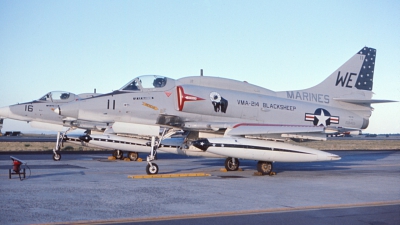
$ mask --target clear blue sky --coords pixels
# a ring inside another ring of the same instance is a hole
[[[63,90],[75,93],[92,92],[94,88],[103,93],[118,89],[136,76],[146,74],[157,74],[175,78],[199,74],[200,68],[204,69],[204,74],[247,81],[275,91],[296,90],[307,88],[319,83],[364,46],[377,48],[377,55],[373,90],[376,94],[373,98],[400,100],[400,1],[364,1],[216,1],[62,1],[21,1],[1,0],[0,5],[0,107],[37,99],[49,91]],[[365,132],[376,133],[400,133],[400,103],[376,104],[369,127]],[[30,130],[30,125],[6,120],[3,130]]]

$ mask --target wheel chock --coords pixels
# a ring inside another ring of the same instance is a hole
[[[116,160],[116,157],[112,156],[110,156],[109,155],[108,160]]]
[[[237,172],[238,171],[245,171],[241,168],[238,168]]]
[[[137,161],[138,162],[142,162],[143,161],[142,158],[138,158]]]
[[[129,158],[125,158],[122,160],[127,161],[131,161],[131,159]]]
[[[254,176],[262,176],[264,175],[260,172],[254,172]],[[272,176],[276,175],[276,172],[271,171],[271,172],[267,175]]]

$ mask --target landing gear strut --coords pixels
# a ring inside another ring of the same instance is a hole
[[[155,136],[152,136],[151,141],[151,151],[149,156],[147,156],[147,160],[146,173],[149,175],[154,175],[158,173],[159,169],[158,170],[158,165],[155,163],[150,162],[153,161],[155,159],[156,151],[158,146],[156,146],[155,140]]]
[[[239,164],[240,166],[239,160],[236,158],[232,158],[230,157],[225,160],[225,167],[227,171],[237,171],[239,168]]]
[[[269,175],[272,171],[273,167],[272,162],[259,161],[257,164],[257,171],[263,175]]]
[[[152,161],[157,159],[157,150],[160,145],[162,140],[167,137],[169,137],[176,133],[174,130],[169,130],[172,131],[167,133],[168,128],[167,130],[165,127],[162,134],[160,139],[156,142],[156,137],[154,136],[151,137],[151,151],[149,156],[147,156],[147,160],[146,173],[149,175],[154,175],[158,173],[159,169],[157,164],[153,163],[152,162]]]
[[[58,161],[61,160],[61,154],[59,153],[61,149],[63,142],[64,138],[66,135],[66,134],[71,128],[68,129],[68,130],[63,133],[59,132],[57,134],[57,139],[56,146],[53,150],[53,159],[54,161]]]

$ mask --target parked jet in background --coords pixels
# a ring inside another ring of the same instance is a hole
[[[0,108],[0,118],[6,118],[23,121],[27,121],[32,127],[36,128],[58,132],[57,141],[53,156],[53,159],[57,161],[61,159],[61,156],[59,152],[62,142],[65,141],[76,144],[86,143],[80,139],[66,136],[66,132],[70,129],[80,128],[92,131],[103,132],[109,124],[100,122],[96,122],[76,120],[70,120],[53,112],[54,109],[65,103],[99,95],[95,93],[87,93],[76,95],[72,93],[63,91],[52,91],[37,100],[3,107]],[[122,151],[116,149],[113,154],[118,158],[122,158]],[[131,159],[137,159],[138,155],[136,151],[128,154]],[[113,145],[108,145],[108,148],[115,149]],[[1,124],[3,124],[3,119],[1,119]]]
[[[303,90],[276,92],[245,82],[216,77],[187,77],[176,80],[154,75],[137,77],[119,90],[111,93],[62,105],[53,112],[73,119],[112,123],[113,132],[135,135],[141,138],[149,137],[151,141],[150,154],[147,158],[146,173],[151,174],[158,174],[158,167],[153,161],[157,147],[162,151],[186,154],[194,153],[200,155],[226,157],[226,167],[236,170],[239,164],[237,158],[258,160],[257,168],[260,173],[267,174],[272,170],[272,162],[294,162],[338,160],[339,156],[314,149],[278,142],[290,138],[297,138],[315,140],[326,140],[326,133],[354,131],[367,128],[372,110],[371,103],[392,102],[388,100],[372,100],[372,92],[376,50],[365,46],[321,83],[313,87]],[[191,131],[179,147],[165,147],[160,141],[178,130]],[[164,133],[159,135],[160,128],[164,128]],[[157,143],[156,137],[161,138]]]

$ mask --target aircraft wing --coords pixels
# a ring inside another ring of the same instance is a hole
[[[293,125],[288,125],[266,124],[256,124],[246,123],[242,123],[234,126],[225,133],[229,136],[251,135],[255,135],[278,134],[282,134],[305,133],[320,133],[324,132],[325,128],[321,126],[315,126]]]

